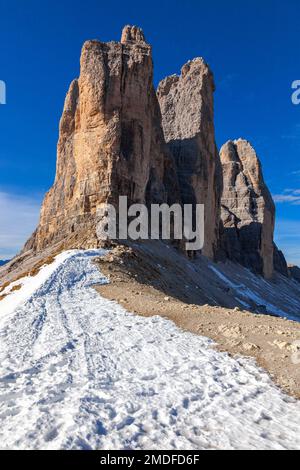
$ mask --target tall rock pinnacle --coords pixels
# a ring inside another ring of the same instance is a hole
[[[39,226],[25,248],[39,250],[53,244],[62,242],[72,246],[97,246],[95,226],[95,214],[100,203],[107,202],[116,202],[118,196],[127,196],[130,203],[168,202],[168,193],[172,199],[176,193],[176,176],[172,157],[166,146],[161,125],[161,115],[153,83],[153,70],[151,46],[146,43],[142,30],[136,27],[125,26],[122,35],[122,41],[105,43],[93,40],[85,43],[82,50],[80,65],[80,78],[72,82],[66,98],[60,125],[59,140],[57,150],[57,170],[54,184],[46,196],[42,208]],[[168,191],[168,184],[172,185],[172,191]]]
[[[260,274],[268,278],[272,277],[274,263],[273,259],[274,251],[273,239],[275,216],[275,207],[270,193],[264,181],[260,162],[255,151],[248,141],[240,139],[235,141],[229,141],[221,148],[220,155],[223,171],[223,192],[221,202],[221,215],[224,229],[223,234],[223,245],[227,258],[240,263]]]
[[[221,183],[218,151],[215,144],[213,94],[215,88],[212,73],[201,57],[197,58],[183,65],[180,76],[173,75],[163,80],[158,86],[158,96],[162,113],[164,134],[169,147],[174,157],[176,163],[181,192],[182,202],[186,204],[205,204],[205,244],[203,250],[203,254],[211,258],[215,255],[218,246],[220,187]]]

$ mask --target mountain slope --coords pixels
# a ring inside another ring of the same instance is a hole
[[[0,420],[0,441],[2,449],[21,448],[43,449],[180,448],[190,449],[231,448],[300,448],[300,404],[284,395],[273,385],[267,375],[248,359],[231,359],[228,355],[215,351],[208,339],[183,332],[168,321],[159,317],[143,318],[132,315],[117,304],[98,295],[93,286],[107,282],[92,262],[94,256],[103,252],[87,251],[74,251],[59,256],[53,265],[43,268],[36,276],[36,289],[22,304],[18,298],[27,285],[7,296],[0,304],[0,378],[1,397]],[[45,269],[49,274],[45,280]]]

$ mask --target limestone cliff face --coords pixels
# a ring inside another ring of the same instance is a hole
[[[227,257],[246,266],[268,278],[272,277],[274,264],[273,257],[274,252],[273,239],[275,215],[275,207],[270,193],[264,181],[260,162],[255,151],[248,141],[240,139],[235,141],[229,141],[221,148],[220,155],[223,172],[223,191],[221,201],[221,216],[223,225],[222,244]]]
[[[58,248],[97,247],[99,243],[96,235],[97,209],[103,202],[117,204],[119,196],[128,196],[129,203],[162,203],[205,204],[205,243],[202,253],[212,259],[222,251],[224,257],[240,263],[267,277],[271,277],[274,269],[285,275],[289,275],[285,259],[273,242],[275,208],[270,194],[264,182],[259,159],[248,141],[241,140],[226,142],[219,155],[215,142],[213,93],[215,88],[212,73],[201,57],[184,64],[180,76],[175,75],[168,77],[160,83],[156,94],[153,83],[152,47],[147,43],[141,29],[135,26],[125,26],[120,42],[87,41],[83,46],[80,63],[80,77],[71,83],[66,99],[60,124],[55,182],[43,201],[38,228],[24,247],[23,254],[29,250],[36,252],[48,248],[50,252]]]
[[[215,256],[218,245],[220,198],[221,186],[219,158],[215,143],[214,120],[213,93],[215,88],[212,74],[202,58],[196,58],[183,66],[180,76],[173,75],[163,80],[159,85],[157,92],[162,114],[162,119],[165,138],[174,157],[176,164],[182,200],[183,204],[205,204],[205,242],[203,254],[211,258]]]
[[[136,27],[126,26],[123,31],[121,42],[104,43],[97,41],[89,41],[84,44],[81,55],[79,79],[73,81],[67,95],[60,124],[59,139],[57,150],[57,170],[54,184],[46,196],[42,208],[39,226],[25,248],[38,250],[67,238],[73,237],[74,243],[81,242],[84,247],[95,246],[96,242],[95,225],[95,214],[99,205],[104,202],[115,202],[119,195],[128,197],[130,202],[161,202],[176,199],[176,176],[172,158],[165,144],[161,124],[161,115],[153,83],[153,70],[151,46],[146,43],[142,30]]]

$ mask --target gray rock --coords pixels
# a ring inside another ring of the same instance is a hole
[[[278,272],[286,277],[289,277],[289,271],[287,263],[285,258],[283,252],[279,250],[275,243],[274,244],[274,268],[276,272]]]
[[[241,264],[270,279],[273,274],[273,256],[274,250],[273,241],[275,214],[275,207],[270,193],[264,181],[260,162],[253,147],[246,140],[240,139],[235,141],[229,141],[221,148],[220,155],[223,172],[223,191],[221,201],[221,215],[223,227],[221,231],[222,245],[226,257]]]
[[[202,58],[196,58],[182,67],[180,76],[174,75],[166,78],[159,84],[157,92],[162,114],[162,120],[165,138],[176,162],[182,202],[186,204],[205,204],[205,244],[203,250],[203,254],[211,258],[215,256],[218,246],[218,242],[221,184],[219,158],[215,142],[213,95],[215,88],[213,76],[209,68]]]

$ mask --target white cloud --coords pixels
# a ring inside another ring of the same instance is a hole
[[[277,194],[273,195],[273,198],[276,203],[288,203],[294,205],[300,205],[300,189],[285,189],[282,194]]]
[[[26,196],[7,193],[7,192],[0,192],[0,259],[9,259],[15,255],[22,247],[35,228],[38,222],[40,207],[40,198],[34,198]]]

